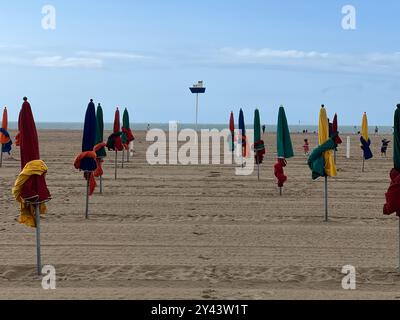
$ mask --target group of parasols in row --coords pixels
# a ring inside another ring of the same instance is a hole
[[[318,131],[318,145],[309,156],[307,162],[312,174],[312,179],[315,180],[321,177],[325,178],[325,220],[328,221],[328,177],[337,177],[336,158],[337,147],[343,142],[339,136],[337,113],[335,114],[332,123],[328,120],[326,108],[323,104],[320,109]],[[277,162],[274,166],[274,172],[281,195],[283,185],[287,181],[287,177],[284,173],[284,169],[287,164],[287,160],[295,155],[294,154],[285,109],[281,106],[278,113],[277,132],[276,136],[277,142]],[[400,218],[400,104],[395,111],[394,126],[394,167],[390,174],[391,184],[386,195],[386,203],[384,207],[384,214],[389,215],[396,212]],[[253,149],[258,170],[258,180],[260,177],[260,165],[263,161],[266,152],[262,134],[265,128],[261,129],[259,110],[256,108],[254,118],[254,142]],[[371,149],[371,141],[369,137],[367,113],[363,113],[360,139],[360,143],[363,154],[363,170],[364,172],[365,161],[371,159],[373,156]],[[250,148],[246,134],[243,110],[240,108],[238,126],[239,136],[237,140],[237,144],[240,148],[239,153],[242,159],[247,158],[250,154]],[[231,151],[234,152],[235,148],[235,125],[233,112],[231,112],[229,126],[231,134]]]
[[[30,104],[25,96],[18,120],[18,133],[15,138],[16,145],[20,147],[21,171],[12,190],[13,195],[20,206],[19,222],[36,229],[37,241],[37,271],[41,275],[40,244],[40,216],[47,212],[46,203],[52,199],[46,184],[45,177],[48,169],[46,165],[40,158],[38,136]],[[119,151],[126,151],[129,162],[129,146],[134,137],[130,128],[128,110],[124,110],[122,130],[120,126],[120,115],[118,107],[115,113],[113,133],[109,137],[106,144],[103,140],[104,125],[102,108],[100,103],[96,109],[92,99],[87,108],[85,119],[82,146],[82,153],[78,155],[74,163],[75,168],[84,172],[84,177],[87,181],[86,208],[86,218],[88,218],[88,197],[93,193],[96,186],[95,178],[103,176],[102,163],[106,155],[106,149],[115,152],[115,179],[117,179],[117,156]],[[332,123],[328,121],[326,109],[322,104],[319,116],[319,126],[318,135],[319,145],[311,154],[308,159],[308,164],[312,172],[312,179],[325,178],[325,219],[328,220],[328,177],[334,177],[337,173],[334,152],[341,141],[339,134],[336,114]],[[400,218],[400,105],[397,105],[394,120],[394,151],[393,155],[394,167],[390,173],[391,183],[386,196],[386,203],[383,210],[386,215],[396,213]],[[274,169],[280,191],[287,179],[283,170],[287,163],[286,160],[294,156],[290,134],[284,107],[279,108],[277,132],[277,155],[278,159]],[[263,161],[265,153],[265,145],[262,139],[262,133],[259,110],[255,110],[254,120],[254,145],[255,161],[258,166],[259,177],[259,166]],[[240,134],[237,142],[243,159],[250,155],[250,148],[247,138],[243,110],[239,111],[239,130]],[[2,124],[0,130],[1,154],[11,152],[12,142],[8,129],[7,108],[3,113]],[[371,142],[368,135],[368,126],[367,117],[364,112],[360,142],[364,153],[364,161],[369,159],[373,156],[370,147]],[[233,113],[231,113],[230,124],[230,130],[232,135],[231,146],[232,154],[235,149],[235,126]]]
[[[123,115],[123,125],[121,130],[120,119],[120,112],[117,107],[114,119],[113,132],[108,138],[106,144],[104,141],[104,129],[103,110],[99,103],[96,111],[94,101],[91,99],[86,111],[84,126],[82,146],[82,153],[77,156],[74,163],[74,167],[79,170],[84,172],[84,177],[87,181],[86,200],[86,208],[85,215],[87,220],[89,217],[89,196],[93,194],[97,184],[95,178],[100,178],[100,193],[102,193],[102,179],[103,173],[102,164],[106,155],[106,150],[115,152],[115,179],[117,179],[118,157],[118,152],[123,152],[122,157],[122,167],[124,166],[125,150],[127,155],[127,162],[129,162],[130,149],[130,145],[135,139],[130,126],[129,111],[125,108]]]
[[[20,147],[21,171],[12,190],[13,196],[20,205],[20,214],[17,221],[23,224],[36,229],[37,271],[41,275],[40,216],[47,213],[46,203],[52,199],[45,180],[48,169],[47,165],[40,158],[38,135],[30,104],[25,96],[18,120],[18,132],[15,138],[16,145]],[[102,163],[106,155],[106,146],[109,151],[115,151],[115,179],[117,179],[117,155],[119,151],[127,151],[127,161],[129,161],[129,145],[135,139],[130,128],[128,112],[126,108],[123,116],[123,128],[120,127],[120,115],[118,107],[115,113],[114,127],[113,132],[105,144],[103,140],[104,125],[102,108],[99,103],[96,111],[93,101],[91,99],[86,112],[82,148],[82,152],[76,159],[74,163],[75,168],[83,171],[87,184],[86,218],[88,218],[88,197],[93,193],[96,186],[95,177],[103,177]],[[11,152],[12,142],[8,129],[8,118],[7,109],[4,108],[0,134],[1,150],[0,154]]]

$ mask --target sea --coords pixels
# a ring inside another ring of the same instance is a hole
[[[51,122],[37,122],[36,125],[38,130],[83,130],[83,123]],[[130,128],[134,131],[144,131],[148,129],[160,129],[164,131],[169,131],[170,123],[132,123]],[[314,125],[289,125],[289,129],[291,133],[303,133],[303,131],[307,131],[309,133],[313,133],[318,131],[318,126]],[[214,129],[221,130],[229,128],[227,124],[199,124],[197,127],[198,130],[207,129],[209,130]],[[339,129],[341,134],[357,134],[361,129],[359,125],[357,126],[340,126]],[[379,133],[384,134],[389,134],[393,133],[393,127],[389,126],[378,126]],[[178,130],[187,129],[196,129],[196,125],[188,123],[178,123]],[[266,132],[272,133],[276,133],[276,125],[270,125],[266,124]],[[17,122],[10,122],[9,126],[10,130],[17,129]],[[113,123],[105,123],[105,130],[112,130],[113,126]],[[370,132],[373,133],[376,127],[370,127]],[[247,129],[253,129],[253,125],[246,126]]]

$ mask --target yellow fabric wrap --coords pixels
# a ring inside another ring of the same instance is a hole
[[[323,145],[329,138],[330,140],[329,133],[329,124],[327,116],[326,110],[323,106],[320,111],[319,120],[319,129],[318,133],[319,145]],[[335,165],[333,152],[331,149],[330,151],[324,152],[325,166],[325,171],[326,175],[330,177],[334,177],[337,176],[337,172],[336,165]]]
[[[369,138],[368,122],[367,115],[368,114],[364,113],[362,119],[362,121],[361,134],[365,141],[368,142]]]
[[[47,173],[48,169],[47,165],[41,160],[35,160],[26,164],[26,165],[22,171],[19,175],[12,190],[12,193],[16,201],[20,203],[20,215],[18,219],[18,222],[27,226],[31,227],[36,228],[35,211],[35,206],[31,204],[27,204],[21,197],[21,193],[24,185],[28,180],[31,176],[36,175],[41,176]],[[39,214],[47,214],[47,208],[45,203],[39,204]]]

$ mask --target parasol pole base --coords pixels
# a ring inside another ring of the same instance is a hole
[[[362,172],[365,172],[365,157],[363,157],[362,168]]]
[[[282,195],[282,187],[279,187],[279,191],[281,197]]]
[[[123,148],[122,153],[122,168],[124,168],[124,163],[125,151]]]

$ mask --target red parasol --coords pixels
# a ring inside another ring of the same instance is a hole
[[[36,127],[33,116],[30,104],[27,100],[27,98],[24,98],[24,102],[20,111],[18,124],[19,132],[19,139],[21,158],[21,170],[30,162],[36,160],[40,160],[40,156],[38,138]],[[26,201],[35,202],[45,202],[51,198],[50,193],[47,187],[45,179],[45,175],[32,175],[25,183],[21,192],[21,198]]]

